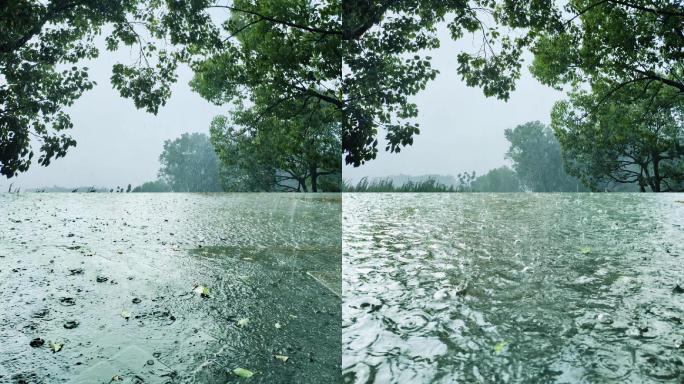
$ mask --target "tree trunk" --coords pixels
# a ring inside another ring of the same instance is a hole
[[[317,183],[318,175],[317,168],[316,164],[314,164],[310,166],[311,181],[311,186],[312,192],[318,192]]]
[[[661,192],[660,183],[661,185],[661,179],[659,171],[659,166],[660,158],[658,153],[654,153],[653,156],[653,166],[654,180],[653,185],[654,187],[653,192]]]
[[[652,178],[648,169],[648,163],[645,164],[644,169],[645,179],[652,192],[656,192],[656,187],[654,182],[654,178]]]
[[[640,165],[640,173],[638,179],[639,188],[642,193],[646,191],[645,188],[644,173],[644,166],[642,165]]]

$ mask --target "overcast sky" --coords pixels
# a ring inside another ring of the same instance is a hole
[[[547,124],[550,119],[550,111],[555,101],[561,99],[563,94],[539,83],[530,74],[525,64],[522,78],[518,81],[516,90],[507,102],[485,97],[480,89],[467,87],[456,72],[458,53],[464,51],[473,52],[473,44],[470,38],[454,42],[448,36],[446,28],[439,30],[442,43],[440,48],[429,53],[433,57],[432,66],[440,71],[439,76],[414,98],[418,106],[421,134],[415,137],[414,144],[404,149],[398,154],[391,154],[384,151],[384,145],[380,142],[378,158],[356,168],[347,165],[343,169],[344,178],[355,181],[365,176],[376,177],[400,174],[416,175],[427,174],[440,174],[455,175],[461,172],[474,170],[478,174],[485,174],[488,170],[508,163],[503,157],[509,146],[504,136],[504,129],[529,121],[538,120]]]
[[[0,190],[4,191],[11,182],[22,189],[56,185],[65,187],[86,186],[124,187],[129,183],[135,186],[147,181],[156,180],[159,167],[158,158],[165,140],[175,138],[186,132],[209,132],[209,126],[213,116],[227,112],[227,108],[212,105],[190,90],[188,83],[193,75],[187,67],[181,70],[171,98],[156,116],[135,108],[131,100],[121,98],[117,91],[113,90],[110,81],[112,65],[117,62],[131,63],[131,52],[127,49],[114,53],[101,49],[101,57],[84,65],[90,68],[90,78],[99,83],[94,89],[86,93],[68,109],[75,127],[69,132],[77,142],[77,147],[69,149],[66,157],[54,161],[47,167],[40,166],[34,161],[29,171],[11,179],[0,177]]]

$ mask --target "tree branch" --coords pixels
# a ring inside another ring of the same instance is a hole
[[[341,35],[341,31],[334,31],[303,25],[297,24],[289,21],[283,20],[268,16],[262,14],[255,11],[247,10],[231,6],[225,5],[213,5],[208,8],[222,8],[231,10],[231,11],[243,13],[259,17],[259,18],[278,24],[284,25],[289,27],[308,31],[309,32],[327,35]]]

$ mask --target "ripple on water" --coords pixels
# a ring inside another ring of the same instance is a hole
[[[673,204],[683,196],[626,194],[346,194],[344,199],[343,240],[344,297],[342,370],[346,383],[410,383],[499,382],[523,383],[684,382],[684,320],[684,294],[673,294],[673,288],[684,273],[684,265],[678,255],[684,254],[684,207]]]

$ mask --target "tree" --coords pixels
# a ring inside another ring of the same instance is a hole
[[[196,74],[191,84],[200,95],[217,104],[233,104],[236,108],[231,119],[219,116],[212,125],[212,140],[218,151],[225,169],[222,179],[229,190],[319,190],[319,176],[328,177],[326,186],[330,188],[330,177],[336,174],[341,183],[340,144],[340,115],[335,92],[338,88],[342,70],[341,63],[339,13],[339,1],[326,1],[314,3],[307,0],[290,1],[274,0],[253,3],[242,0],[220,7],[229,12],[229,20],[221,26],[227,36],[219,47],[214,47],[209,58],[200,58],[192,64]]]
[[[547,2],[533,2],[482,0],[435,1],[431,0],[409,1],[384,1],[351,0],[342,2],[344,64],[346,68],[342,85],[343,98],[339,103],[344,112],[343,147],[346,163],[357,166],[376,157],[379,131],[384,131],[387,144],[385,150],[398,153],[405,146],[413,144],[413,136],[419,133],[419,125],[414,121],[418,113],[417,106],[409,100],[425,87],[438,74],[430,65],[431,58],[421,52],[439,47],[440,42],[436,34],[437,26],[445,21],[453,40],[459,39],[466,35],[473,35],[481,45],[477,53],[461,52],[456,56],[458,64],[456,69],[468,86],[481,86],[485,95],[507,99],[520,73],[522,49],[530,38],[525,34],[501,34],[501,28],[525,28],[547,26],[547,21],[556,19],[559,12]]]
[[[160,180],[169,185],[174,192],[214,192],[221,191],[219,180],[219,161],[208,136],[202,133],[185,133],[173,141],[169,140],[164,142],[164,148],[159,158],[161,163],[159,174]]]
[[[137,23],[152,24],[148,7],[154,4],[135,0],[52,0],[46,1],[30,0],[0,1],[0,96],[0,173],[9,178],[28,169],[37,152],[39,165],[48,166],[52,160],[65,156],[69,148],[77,144],[66,132],[73,126],[64,108],[70,106],[86,91],[94,87],[94,82],[88,79],[88,67],[78,66],[80,61],[97,57],[99,52],[93,41],[106,24],[112,29],[107,39],[107,49],[114,50],[121,44],[139,47],[140,55],[139,61],[129,67],[119,64],[114,66],[113,84],[123,96],[135,98],[136,106],[155,113],[169,95],[169,84],[175,80],[175,59],[160,52],[154,60],[146,57],[158,48],[152,43],[144,43],[134,27]]]
[[[471,184],[473,190],[479,192],[520,192],[521,190],[520,182],[515,171],[506,166],[502,166],[491,170],[487,174],[477,177]]]
[[[533,74],[544,83],[557,87],[569,85],[578,90],[588,85],[601,94],[595,94],[600,102],[607,102],[622,89],[629,86],[632,91],[647,96],[654,85],[663,85],[676,91],[673,97],[681,97],[684,87],[682,60],[684,56],[684,33],[681,28],[684,23],[684,2],[670,0],[576,0],[568,2],[565,12],[571,15],[560,27],[556,26],[552,28],[547,25],[539,28],[532,45],[535,58],[532,68]]]
[[[603,100],[604,89],[596,89],[592,92],[584,91],[573,93],[569,100],[556,103],[552,115],[552,125],[562,146],[568,171],[579,178],[593,190],[601,190],[609,188],[616,184],[637,184],[642,192],[648,188],[654,192],[684,190],[684,126],[682,122],[684,115],[684,104],[674,88],[661,84],[650,87],[645,98],[640,85],[632,84],[614,93],[609,103]]]
[[[438,73],[430,67],[430,58],[420,54],[424,50],[437,47],[436,25],[447,20],[452,38],[457,39],[470,32],[481,36],[482,49],[473,55],[465,52],[458,55],[458,70],[469,86],[481,86],[486,95],[507,98],[519,73],[521,51],[528,39],[525,35],[513,37],[502,35],[495,26],[487,26],[483,19],[491,19],[513,28],[534,26],[538,19],[549,20],[558,15],[555,9],[542,2],[526,4],[512,0],[484,0],[445,2],[431,0],[409,1],[326,0],[322,1],[240,0],[229,3],[196,0],[180,11],[174,8],[171,13],[187,19],[186,14],[197,14],[203,29],[194,34],[197,23],[168,23],[167,34],[184,36],[205,35],[205,39],[194,39],[190,49],[184,51],[183,59],[190,63],[196,74],[192,85],[203,97],[217,104],[233,103],[259,106],[260,114],[286,119],[292,112],[282,108],[283,103],[296,101],[304,104],[313,99],[334,106],[342,125],[342,147],[346,162],[356,166],[376,157],[378,130],[384,130],[388,143],[386,150],[398,153],[402,146],[410,145],[419,130],[413,119],[417,114],[416,106],[408,100],[423,88]],[[207,14],[218,9],[227,11],[228,20],[217,25]]]
[[[297,112],[292,118],[267,117],[259,111],[258,106],[233,112],[231,119],[221,116],[214,119],[211,130],[212,141],[226,170],[223,177],[229,189],[268,190],[319,191],[319,178],[328,176],[325,187],[339,190],[341,181],[340,162],[341,153],[340,144],[340,124],[333,106],[324,107],[320,106],[321,101],[309,102],[304,105],[296,101],[286,102],[290,110],[311,109],[308,113]],[[336,187],[330,185],[330,177],[334,177],[340,181]]]
[[[535,121],[519,125],[512,129],[505,129],[506,139],[511,143],[505,158],[513,160],[513,168],[523,188],[530,191],[540,192],[577,191],[585,189],[579,180],[565,173],[560,144],[550,128],[539,122]]]

